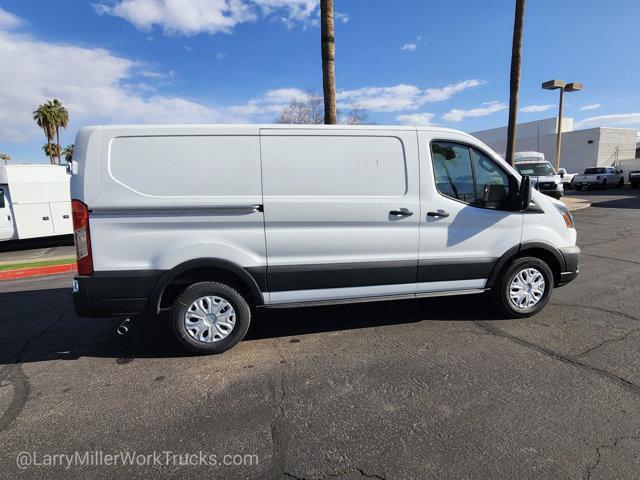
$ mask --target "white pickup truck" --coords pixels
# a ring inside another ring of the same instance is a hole
[[[594,187],[594,188],[621,187],[624,185],[624,180],[623,171],[614,166],[609,166],[605,167],[597,167],[587,168],[583,174],[579,174],[574,176],[572,181],[573,185],[576,190],[581,190],[584,188]]]

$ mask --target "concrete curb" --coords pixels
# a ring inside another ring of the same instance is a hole
[[[575,211],[591,207],[591,203],[587,199],[568,197],[564,197],[561,201],[568,207],[570,211]]]
[[[69,264],[65,264],[36,267],[27,267],[10,270],[0,271],[0,280],[10,280],[40,276],[52,275],[74,271],[76,270],[76,263],[71,263]]]

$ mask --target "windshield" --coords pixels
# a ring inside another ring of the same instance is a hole
[[[539,162],[541,163],[536,163],[516,164],[515,167],[521,175],[532,176],[552,176],[556,175],[556,174],[552,166],[547,162]]]
[[[585,174],[601,174],[605,173],[605,168],[588,168],[585,170]]]

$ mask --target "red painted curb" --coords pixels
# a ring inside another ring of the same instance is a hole
[[[28,267],[12,270],[0,271],[0,280],[5,280],[25,278],[37,276],[51,275],[55,274],[64,273],[76,270],[76,263],[69,264],[45,266],[28,268]]]

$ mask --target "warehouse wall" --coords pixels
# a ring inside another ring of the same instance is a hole
[[[601,136],[599,145],[598,160],[598,166],[611,165],[621,161],[634,159],[636,147],[637,134],[635,129],[609,128],[601,128]]]
[[[634,158],[637,138],[635,129],[609,128],[595,128],[573,131],[573,118],[563,118],[563,124],[561,166],[571,173],[581,173],[587,168],[597,166],[611,165],[617,161]],[[529,122],[518,125],[516,147],[516,151],[538,151],[543,153],[546,159],[555,166],[556,138],[556,119],[552,118],[534,122]],[[498,153],[504,155],[506,148],[507,127],[493,129],[471,133],[489,146]]]

